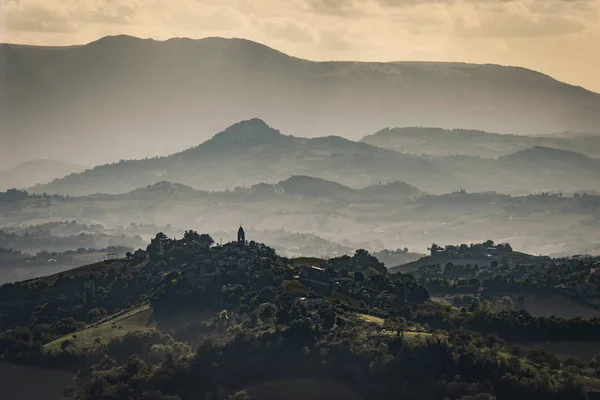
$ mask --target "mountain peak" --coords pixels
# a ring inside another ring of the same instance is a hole
[[[291,137],[282,135],[280,131],[271,127],[265,122],[258,118],[253,118],[248,120],[242,121],[230,126],[200,146],[201,148],[205,149],[247,147],[251,147],[276,143]]]
[[[90,46],[94,47],[101,46],[112,46],[126,44],[135,44],[145,42],[154,42],[154,39],[144,39],[133,36],[122,34],[119,35],[105,36],[89,43],[85,46]]]

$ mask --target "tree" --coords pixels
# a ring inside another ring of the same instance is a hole
[[[433,243],[430,248],[427,249],[430,250],[430,254],[433,256],[439,251],[442,249],[441,246],[437,245],[438,244]]]
[[[257,312],[258,310],[258,315],[263,322],[272,321],[273,321],[277,314],[278,309],[276,308],[278,307],[271,303],[263,303],[258,307]]]
[[[207,248],[211,246],[216,242],[214,240],[210,235],[206,234],[201,234],[199,238],[199,242],[201,246]]]
[[[168,237],[160,231],[147,247],[147,251],[152,261],[156,261],[156,259],[164,255],[166,250],[166,246],[168,242]]]
[[[408,296],[408,301],[412,303],[419,304],[423,303],[428,300],[430,299],[430,295],[428,291],[424,287],[419,285],[416,285],[410,289]]]

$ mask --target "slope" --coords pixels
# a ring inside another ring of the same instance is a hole
[[[496,158],[533,147],[540,146],[548,147],[579,152],[594,157],[600,157],[600,136],[588,135],[536,136],[491,133],[482,131],[458,129],[449,130],[439,128],[407,127],[401,128],[385,129],[364,137],[359,141],[392,150],[412,154],[424,154],[436,156],[470,155],[484,158]]]
[[[197,189],[216,190],[239,186],[248,186],[261,182],[275,182],[300,174],[334,181],[351,186],[365,186],[375,182],[400,180],[413,184],[419,183],[425,188],[437,187],[441,190],[453,188],[458,184],[451,174],[424,158],[402,154],[334,136],[310,139],[283,135],[260,119],[251,119],[233,125],[202,144],[171,156],[151,159],[126,161],[102,166],[43,185],[33,187],[33,192],[66,193],[73,195],[86,195],[96,193],[122,193],[163,181],[177,182]]]
[[[417,62],[372,63],[366,62],[313,62],[294,58],[249,40],[213,38],[199,40],[173,39],[162,42],[122,36],[104,38],[83,46],[52,48],[0,44],[0,56],[5,85],[0,117],[5,125],[1,139],[11,151],[1,155],[7,165],[22,162],[25,155],[38,158],[49,151],[62,159],[88,164],[172,153],[194,145],[227,124],[255,116],[267,119],[286,131],[304,136],[341,135],[356,137],[384,126],[419,126],[460,127],[505,133],[598,132],[600,117],[600,95],[559,82],[545,75],[521,68],[457,63]]]

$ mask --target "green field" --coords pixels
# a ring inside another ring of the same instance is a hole
[[[329,296],[325,297],[326,300],[331,301],[338,301],[341,303],[348,304],[352,304],[357,303],[355,299],[343,293],[337,291],[333,291]]]
[[[360,319],[368,323],[375,324],[381,326],[383,326],[385,322],[386,321],[382,318],[365,314],[356,314]]]
[[[308,288],[298,280],[288,280],[283,282],[283,284],[285,288],[289,291],[294,292],[305,294],[309,292]]]
[[[76,348],[81,349],[87,349],[93,346],[98,340],[102,343],[105,343],[109,340],[123,336],[128,333],[134,331],[147,331],[155,329],[152,320],[153,311],[149,305],[143,305],[106,318],[99,322],[91,325],[82,330],[72,334],[66,335],[43,346],[44,351],[54,352],[60,350],[62,343],[67,340],[73,341]]]
[[[293,266],[298,267],[306,267],[315,266],[320,267],[326,264],[328,260],[318,258],[310,257],[300,257],[298,258],[294,258],[290,260]]]

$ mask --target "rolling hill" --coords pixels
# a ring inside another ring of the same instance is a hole
[[[385,129],[364,137],[359,141],[376,146],[404,153],[437,156],[444,156],[465,155],[486,158],[496,158],[537,146],[547,147],[578,152],[595,158],[600,158],[600,135],[576,135],[532,136],[492,133],[476,130],[430,128],[420,127],[401,128]]]
[[[389,200],[393,198],[400,199],[405,199],[418,196],[423,193],[418,189],[410,185],[403,182],[396,182],[385,184],[370,185],[361,189],[355,189],[336,183],[317,178],[305,176],[294,176],[275,185],[275,188],[279,188],[285,193],[299,195],[305,197],[318,197],[347,202],[356,201],[372,201]]]
[[[397,265],[389,268],[390,272],[395,273],[413,273],[418,271],[421,267],[437,265],[443,266],[449,263],[460,265],[470,265],[489,266],[493,261],[500,262],[503,260],[510,263],[527,262],[532,262],[538,258],[532,255],[514,251],[504,252],[493,255],[473,255],[465,257],[461,256],[431,255],[427,255],[422,257],[417,260],[400,265]]]
[[[47,185],[40,185],[33,188],[33,192],[64,193],[75,195],[86,195],[96,193],[123,193],[162,181],[177,182],[197,189],[218,190],[239,186],[249,186],[263,182],[277,182],[288,178],[293,175],[306,175],[338,182],[345,185],[363,187],[377,182],[401,180],[411,184],[418,182],[426,188],[452,189],[460,183],[450,173],[435,165],[430,160],[410,155],[406,155],[338,137],[305,138],[283,135],[259,119],[251,119],[233,125],[202,144],[167,157],[127,161],[97,167],[79,174],[75,174],[54,181]]]
[[[554,168],[557,170],[565,171],[573,168],[577,173],[581,170],[588,170],[594,172],[600,171],[600,160],[591,158],[576,152],[545,147],[537,146],[499,158],[501,162],[513,164],[517,163],[525,165],[529,164],[532,168],[536,165],[543,165],[549,168]]]
[[[562,83],[535,71],[512,67],[458,63],[418,62],[313,62],[296,58],[249,40],[216,38],[157,41],[124,36],[103,38],[83,46],[59,47],[42,47],[0,44],[0,76],[4,77],[0,113],[3,124],[2,137],[4,167],[32,158],[40,158],[49,152],[62,159],[89,164],[173,153],[207,139],[210,134],[236,121],[257,116],[268,120],[285,130],[300,136],[344,135],[349,138],[356,138],[385,126],[430,126],[484,130],[505,133],[597,132],[600,125],[600,94]]]
[[[30,189],[37,194],[42,192],[80,196],[98,193],[116,194],[123,193],[165,181],[174,182],[197,189],[214,191],[263,183],[271,184],[283,181],[292,176],[308,176],[338,183],[342,185],[357,188],[384,183],[396,182],[396,186],[390,185],[365,189],[363,194],[371,195],[375,192],[390,192],[392,196],[413,186],[430,193],[446,193],[461,189],[472,191],[494,191],[510,193],[529,193],[539,191],[568,191],[600,189],[600,176],[596,173],[598,161],[574,152],[538,147],[495,159],[466,156],[439,157],[404,154],[336,136],[305,138],[285,135],[256,118],[234,124],[202,144],[166,157],[125,161],[104,165],[59,179],[45,185],[38,185]],[[317,181],[298,178],[283,184],[289,193],[323,185]],[[327,184],[327,190],[337,191],[339,196],[344,196],[344,189]],[[398,181],[410,185],[404,187]]]
[[[403,182],[395,182],[387,184],[372,185],[359,189],[355,189],[335,182],[313,177],[296,175],[274,184],[261,183],[253,186],[232,191],[221,191],[209,192],[196,190],[189,186],[165,181],[160,182],[122,194],[106,194],[92,195],[82,198],[91,201],[105,200],[122,201],[176,200],[180,199],[184,201],[190,200],[237,201],[242,202],[250,196],[259,196],[263,195],[271,197],[275,193],[281,196],[297,196],[307,198],[318,198],[344,202],[343,203],[389,201],[395,199],[408,199],[417,197],[424,193],[418,189]]]

